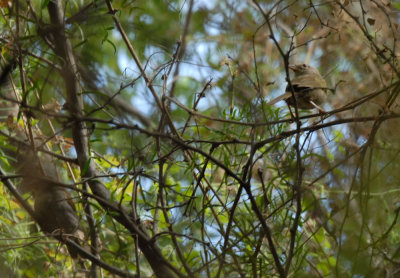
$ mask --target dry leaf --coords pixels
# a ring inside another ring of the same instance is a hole
[[[228,195],[231,196],[235,196],[237,193],[237,187],[233,185],[229,186],[227,186]]]
[[[0,3],[0,7],[2,8],[11,7],[12,3],[12,1],[6,0],[1,0]]]
[[[52,98],[50,102],[45,105],[44,105],[43,109],[46,113],[47,112],[57,113],[61,111],[61,106],[59,102],[54,98]]]

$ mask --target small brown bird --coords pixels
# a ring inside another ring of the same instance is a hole
[[[290,69],[294,71],[295,77],[291,80],[291,84],[293,88],[294,94],[296,98],[297,107],[301,109],[311,109],[316,108],[322,113],[324,113],[323,109],[318,106],[326,101],[327,84],[317,69],[313,67],[306,64],[297,64],[299,65],[289,66]],[[294,100],[292,95],[292,91],[289,85],[287,85],[285,94],[284,94],[274,99],[267,103],[267,105],[272,105],[284,99],[290,106],[294,106]]]

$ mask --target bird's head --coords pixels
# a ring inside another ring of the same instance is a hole
[[[306,74],[316,74],[320,75],[319,71],[315,68],[309,65],[305,64],[299,64],[295,65],[289,65],[289,69],[293,70],[296,76]]]

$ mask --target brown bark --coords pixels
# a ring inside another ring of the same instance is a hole
[[[82,178],[90,178],[97,175],[97,171],[93,162],[89,161],[90,157],[88,150],[88,136],[85,122],[79,120],[83,115],[83,102],[78,74],[78,70],[73,53],[71,43],[65,32],[64,23],[64,16],[62,8],[62,1],[58,0],[51,0],[48,5],[49,14],[52,25],[53,42],[55,51],[62,61],[62,67],[61,74],[66,87],[66,91],[67,107],[71,116],[75,120],[72,124],[72,132],[74,143],[78,158],[80,169],[88,167]],[[157,277],[183,277],[183,275],[172,266],[162,255],[159,249],[153,241],[151,241],[145,230],[125,212],[123,207],[118,210],[114,210],[112,216],[131,232],[133,238],[138,238],[138,244],[140,249],[148,261]],[[99,197],[104,200],[110,200],[110,193],[101,182],[93,179],[89,179],[88,183],[94,195]],[[113,209],[105,203],[99,202],[107,210]]]

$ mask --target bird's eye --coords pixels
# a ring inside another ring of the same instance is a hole
[[[308,66],[305,64],[303,64],[302,67],[305,68]]]

